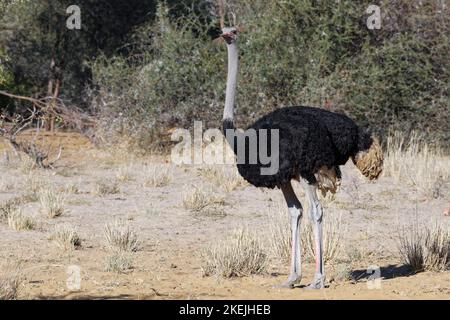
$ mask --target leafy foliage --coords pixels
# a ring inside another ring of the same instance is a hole
[[[368,30],[366,9],[374,1],[325,1],[318,4],[314,0],[264,1],[237,1],[227,1],[246,30],[239,37],[241,64],[237,103],[238,125],[245,126],[265,113],[284,105],[305,105],[322,106],[335,111],[344,112],[383,136],[392,128],[408,133],[420,126],[430,138],[449,144],[450,84],[450,61],[448,57],[450,46],[450,16],[447,8],[435,1],[379,1],[382,11],[382,30]],[[217,18],[206,24],[194,11],[179,19],[170,18],[170,11],[161,4],[155,21],[140,28],[133,36],[134,50],[128,58],[99,59],[94,64],[94,81],[102,90],[106,103],[100,107],[106,117],[115,121],[108,121],[108,138],[118,132],[132,138],[140,147],[147,147],[160,140],[162,131],[174,126],[190,127],[194,118],[215,126],[219,125],[224,95],[226,68],[225,44],[211,39],[211,32],[217,24]]]

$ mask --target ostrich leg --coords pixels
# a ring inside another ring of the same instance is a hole
[[[292,288],[301,281],[301,255],[300,232],[300,226],[302,214],[302,208],[301,204],[296,196],[294,191],[290,182],[281,188],[287,204],[291,220],[292,242],[292,248],[291,273],[287,281],[277,287],[284,288]]]
[[[313,282],[306,288],[311,289],[321,289],[325,287],[325,276],[323,256],[323,211],[322,206],[319,201],[317,195],[317,185],[310,185],[307,181],[302,179],[301,183],[304,188],[306,193],[309,200],[309,212],[311,220],[313,224],[315,243],[315,251],[316,259],[315,276]]]

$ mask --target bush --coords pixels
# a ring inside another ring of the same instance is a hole
[[[392,127],[407,133],[420,125],[428,139],[437,139],[449,145],[449,124],[450,62],[447,55],[450,50],[450,16],[447,8],[434,1],[380,1],[383,17],[381,30],[367,30],[365,9],[374,1],[325,1],[318,5],[312,0],[267,1],[237,1],[229,2],[246,31],[240,34],[241,65],[237,103],[237,121],[239,126],[245,126],[264,114],[283,105],[315,105],[346,113],[362,124],[383,135]],[[207,126],[219,127],[224,98],[226,71],[226,50],[223,42],[211,40],[210,31],[217,26],[217,19],[208,24],[193,13],[176,20],[170,19],[166,6],[160,5],[155,23],[140,27],[134,34],[132,54],[128,57],[100,58],[93,63],[94,80],[99,89],[96,101],[103,101],[97,107],[105,123],[103,136],[108,138],[126,136],[132,144],[146,148],[157,145],[163,147],[167,145],[166,129],[176,126],[190,127],[194,119],[207,121]]]
[[[399,252],[405,264],[409,265],[413,272],[420,272],[425,270],[438,272],[448,270],[450,267],[450,230],[437,224],[433,226],[426,224],[419,225],[417,221],[407,228],[403,228],[399,236]]]
[[[51,187],[42,187],[38,193],[38,198],[40,203],[41,211],[44,214],[49,218],[55,218],[60,216],[66,211],[65,206],[67,194],[59,193],[55,188]]]
[[[67,224],[63,224],[65,225],[56,226],[53,235],[52,233],[52,238],[55,242],[59,248],[63,249],[64,251],[73,250],[77,249],[81,247],[81,240],[75,227]]]
[[[218,242],[203,252],[202,271],[204,276],[208,276],[215,275],[226,278],[248,276],[254,274],[260,274],[265,270],[267,261],[267,256],[263,248],[261,241],[252,233],[242,228],[235,231],[231,236],[224,240]]]
[[[0,300],[16,300],[18,297],[20,287],[24,281],[24,275],[21,263],[13,263],[9,262],[1,266],[0,283]]]
[[[139,243],[137,235],[124,220],[116,220],[111,223],[109,223],[105,226],[104,233],[107,247],[114,253],[135,252],[139,249]]]
[[[450,159],[444,155],[444,152],[440,148],[429,145],[424,139],[422,135],[417,132],[413,132],[407,141],[399,132],[395,132],[388,136],[386,149],[385,168],[384,174],[393,178],[398,182],[405,182],[413,186],[430,198],[440,198],[445,196],[448,192],[445,182],[449,180],[450,176]]]
[[[36,224],[35,220],[31,217],[24,214],[20,208],[15,208],[17,209],[14,209],[9,212],[7,217],[8,221],[8,226],[12,229],[16,231],[18,231],[31,230],[35,228]]]

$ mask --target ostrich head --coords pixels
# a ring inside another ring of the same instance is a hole
[[[228,45],[232,44],[236,42],[238,33],[238,29],[235,27],[227,27],[222,29],[222,33],[221,37],[225,40]]]
[[[353,162],[358,168],[362,174],[371,180],[377,179],[380,175],[383,169],[383,164],[384,158],[382,149],[380,144],[377,138],[371,136],[366,133],[359,133],[358,150],[359,150],[352,158]]]

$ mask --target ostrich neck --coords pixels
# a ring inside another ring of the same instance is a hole
[[[238,52],[236,42],[231,44],[227,45],[228,53],[228,71],[226,93],[225,106],[224,111],[223,118],[224,122],[225,120],[233,122],[234,118],[234,111],[236,96],[236,92],[238,69]]]

